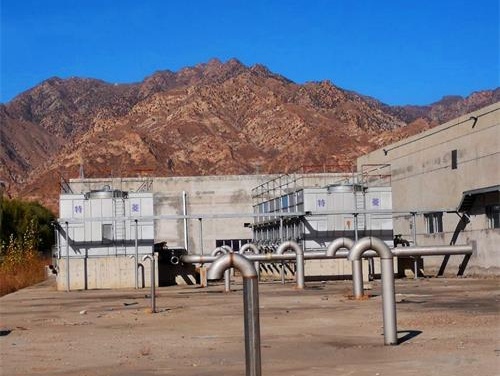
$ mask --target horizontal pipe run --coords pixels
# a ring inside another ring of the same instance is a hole
[[[396,257],[447,255],[464,254],[472,254],[472,246],[468,245],[462,245],[458,246],[447,246],[417,247],[397,248],[391,249],[392,254]],[[277,254],[273,253],[259,254],[258,255],[246,253],[243,256],[252,261],[271,262],[291,261],[296,260],[296,255],[293,253]],[[324,251],[312,251],[304,253],[304,259],[308,260],[321,259],[340,259],[348,257],[349,252],[340,250],[336,252],[334,256],[327,256]],[[212,263],[219,257],[215,256],[183,255],[180,260],[185,263]],[[366,258],[377,257],[377,253],[373,251],[370,250],[363,252],[362,258]]]
[[[256,261],[274,263],[284,261],[295,261],[296,257],[295,253],[278,254],[270,253],[265,254],[257,254],[259,255],[250,254],[242,255],[251,261]],[[324,252],[320,251],[304,252],[304,259],[308,260],[329,259],[338,259],[347,258],[349,252],[342,251],[338,252],[333,256],[326,256]],[[212,263],[220,256],[211,256],[189,255],[181,255],[181,261],[185,263]],[[376,256],[376,252],[366,251],[363,256],[367,258]]]
[[[469,255],[473,254],[472,246],[468,245],[460,245],[458,246],[441,246],[393,248],[391,251],[395,257],[428,256],[455,255]],[[320,259],[340,259],[348,257],[348,251],[338,250],[333,257],[326,256],[324,251],[308,251],[304,252],[304,258],[309,260]],[[288,253],[284,255],[276,255],[275,253],[254,255],[250,253],[242,254],[253,261],[259,261],[274,262],[268,255],[272,255],[278,260],[296,260],[294,253]],[[116,256],[115,254],[109,255],[91,255],[87,256],[79,255],[70,256],[71,259],[83,259],[115,257],[129,257],[134,255],[129,253]],[[190,256],[200,256],[198,255],[186,255],[181,257],[184,263],[211,263],[218,257],[213,257],[207,255],[203,257],[203,261],[194,261],[190,260]],[[377,257],[376,252],[370,251],[363,252],[363,258],[368,258]],[[140,253],[139,256],[141,257],[146,253]],[[187,260],[183,258],[188,257]]]
[[[425,246],[411,247],[395,248],[391,250],[394,256],[398,257],[413,256],[424,256],[447,255],[454,255],[467,254],[471,255],[473,253],[473,249],[471,245],[461,245],[457,246]]]

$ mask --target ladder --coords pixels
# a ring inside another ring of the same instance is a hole
[[[115,220],[115,238],[114,236],[115,242],[116,252],[117,254],[121,253],[125,253],[125,239],[126,235],[125,230],[125,219]],[[117,218],[121,217],[125,217],[125,200],[121,197],[114,199],[114,217]]]
[[[363,192],[360,192],[354,191],[355,201],[355,210],[365,210],[365,196]],[[363,231],[365,230],[366,222],[366,215],[364,214],[359,214],[358,217],[358,231]]]

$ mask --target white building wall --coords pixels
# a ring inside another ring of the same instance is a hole
[[[371,164],[388,165],[378,172],[391,175],[393,211],[429,211],[447,209],[456,211],[464,191],[500,185],[500,102],[458,118],[419,134],[372,152],[357,160],[358,171],[366,170],[365,166]],[[471,214],[471,221],[456,239],[456,244],[463,244],[473,240],[477,241],[477,251],[471,259],[467,270],[468,274],[500,274],[500,229],[488,229],[488,222],[483,210]],[[446,245],[451,243],[460,218],[456,213],[443,213],[443,232],[428,235],[424,215],[416,216],[417,245]],[[405,239],[412,240],[411,215],[400,214],[395,217],[394,226],[395,234],[401,233]],[[426,270],[433,273],[439,270],[443,257],[430,257],[425,259]],[[450,274],[455,273],[463,257],[451,257],[446,271]],[[457,151],[457,168],[453,170],[451,164],[452,149]],[[474,121],[473,116],[478,118],[473,128]]]

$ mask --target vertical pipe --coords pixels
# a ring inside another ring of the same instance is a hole
[[[382,289],[383,311],[384,335],[384,345],[397,345],[398,340],[397,337],[396,304],[395,299],[395,286],[394,282],[393,259],[381,259]]]
[[[231,275],[231,269],[226,269],[224,273],[224,291],[227,293],[231,291],[230,285],[231,283],[231,279],[230,281]]]
[[[295,272],[296,276],[296,285],[297,289],[304,289],[304,252],[302,248],[295,242],[291,241],[287,241],[280,244],[276,252],[278,254],[282,254],[288,250],[295,251],[296,261],[296,268]],[[283,281],[283,274],[282,276],[282,283]]]
[[[135,268],[134,274],[135,278],[135,289],[138,289],[138,267],[139,262],[138,257],[138,220],[136,219],[134,220],[135,224],[135,262],[134,260]]]
[[[67,292],[71,291],[70,290],[70,268],[69,249],[69,226],[68,222],[65,222],[66,226],[66,270],[67,274],[66,278],[67,288]]]
[[[411,212],[412,218],[412,230],[413,246],[417,246],[417,239],[416,222],[416,212]]]
[[[188,222],[187,218],[183,218],[184,238],[184,247],[187,251],[188,249]],[[187,217],[187,192],[183,190],[182,194],[183,210],[183,215]]]
[[[354,298],[358,299],[362,297],[364,293],[363,281],[362,268],[362,260],[360,259],[358,260],[353,260],[352,263],[352,268],[353,288],[353,292]]]
[[[202,218],[198,218],[199,222],[199,238],[200,246],[199,244],[200,250],[200,255],[203,255],[203,231]]]
[[[257,278],[244,278],[243,285],[244,307],[245,344],[246,364],[246,376],[261,376],[261,362],[260,339],[259,308],[259,300],[258,283]]]
[[[419,256],[415,256],[413,257],[414,269],[414,279],[418,279],[418,266]]]
[[[358,213],[355,213],[353,214],[354,218],[354,233],[355,241],[358,241]]]
[[[284,217],[280,216],[280,220],[279,237],[279,241],[280,243],[284,241],[283,230],[283,218]]]
[[[296,260],[296,272],[297,286],[295,286],[299,289],[304,289],[305,284],[304,281],[304,275],[305,277],[304,268],[304,254],[302,253],[297,253]]]
[[[416,227],[416,212],[411,212],[412,218],[412,230],[413,246],[417,246]],[[413,258],[414,266],[414,279],[418,279],[418,265],[419,257],[417,256]]]
[[[153,254],[151,260],[151,309],[152,313],[156,313],[156,297],[155,293],[156,277],[155,279],[156,269],[155,256],[153,251]]]

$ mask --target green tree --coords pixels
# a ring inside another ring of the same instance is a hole
[[[56,218],[47,208],[36,202],[31,202],[15,199],[9,199],[3,198],[0,202],[1,227],[0,230],[0,240],[4,248],[9,244],[11,238],[15,241],[22,242],[26,234],[30,232],[32,240],[36,243],[31,245],[39,251],[45,254],[50,254],[50,250],[54,243],[54,236],[51,222]]]

